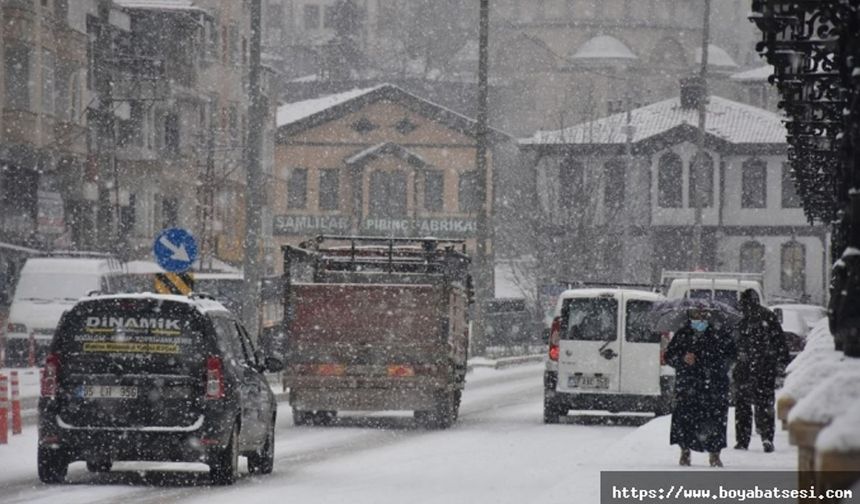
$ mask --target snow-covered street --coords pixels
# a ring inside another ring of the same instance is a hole
[[[72,464],[67,485],[43,486],[36,476],[36,427],[26,427],[23,435],[12,437],[8,446],[0,446],[0,501],[7,503],[142,503],[187,502],[214,504],[240,501],[244,504],[285,501],[312,503],[343,502],[366,503],[448,503],[599,502],[600,470],[677,470],[677,448],[668,446],[669,417],[656,418],[636,428],[647,419],[612,419],[613,426],[602,422],[606,417],[575,417],[560,425],[542,424],[542,365],[527,365],[503,370],[477,369],[469,374],[460,421],[449,431],[431,431],[416,427],[410,416],[342,417],[331,427],[293,427],[287,403],[282,403],[278,421],[276,463],[273,475],[251,477],[245,472],[235,487],[209,487],[204,465],[117,463],[112,473],[96,475],[88,473],[83,463]],[[743,470],[792,469],[796,455],[782,431],[777,433],[775,454],[764,454],[755,437],[749,452],[724,451],[725,468]],[[703,454],[694,454],[692,470],[710,470]]]

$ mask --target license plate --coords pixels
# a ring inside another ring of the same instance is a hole
[[[570,375],[568,382],[569,388],[596,389],[609,389],[609,377],[601,375]]]
[[[134,399],[138,397],[138,388],[135,386],[97,385],[83,385],[78,388],[77,395],[82,398],[87,399]]]

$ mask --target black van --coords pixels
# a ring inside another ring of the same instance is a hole
[[[255,351],[245,329],[223,305],[207,298],[146,294],[105,295],[83,299],[61,317],[46,360],[39,404],[38,474],[43,483],[63,482],[70,462],[84,459],[90,472],[109,471],[114,461],[156,461],[201,462],[209,464],[211,480],[217,484],[232,484],[237,476],[239,455],[247,456],[250,473],[271,473],[273,465],[276,400],[263,371],[280,371],[282,363]]]

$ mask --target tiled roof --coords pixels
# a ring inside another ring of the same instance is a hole
[[[781,116],[769,111],[712,95],[707,106],[706,132],[712,136],[733,144],[786,144],[786,130]],[[538,131],[533,137],[519,141],[524,145],[563,144],[625,144],[626,138],[627,113],[622,112],[604,118],[555,131]],[[698,113],[696,109],[683,109],[680,105],[680,99],[676,97],[635,109],[631,113],[631,123],[635,129],[633,137],[634,143],[650,139],[680,126],[687,125],[696,128],[698,124]]]

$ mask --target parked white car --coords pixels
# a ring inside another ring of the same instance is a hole
[[[791,356],[793,357],[803,350],[806,342],[806,337],[814,324],[827,316],[827,309],[821,306],[804,304],[780,304],[769,307],[778,317],[785,335]]]
[[[648,291],[622,288],[584,288],[564,291],[558,300],[549,340],[549,357],[544,376],[544,423],[555,423],[570,410],[606,410],[612,412],[652,412],[663,414],[670,409],[673,377],[661,373],[660,354],[660,334],[652,331],[645,319],[653,303],[663,299],[662,295]]]

